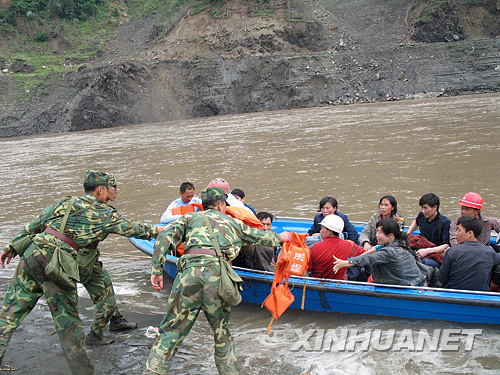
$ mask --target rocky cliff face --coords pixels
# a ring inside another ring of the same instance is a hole
[[[469,93],[498,91],[500,87],[500,38],[462,41],[460,36],[450,43],[414,43],[411,38],[425,33],[409,27],[408,20],[418,13],[417,0],[389,0],[367,9],[367,0],[353,3],[319,2],[314,9],[318,22],[266,23],[261,19],[245,19],[233,9],[231,13],[240,26],[237,33],[232,33],[228,22],[215,25],[210,23],[207,15],[186,16],[168,32],[142,27],[142,33],[133,34],[137,44],[129,43],[123,48],[116,42],[109,55],[127,54],[128,58],[94,67],[89,66],[65,73],[64,77],[55,74],[47,81],[43,95],[23,103],[3,104],[4,111],[0,116],[0,137],[6,137],[38,133],[82,130],[131,124],[237,113],[331,105],[350,104]]]
[[[408,9],[408,22],[410,27],[411,39],[417,42],[433,43],[440,42],[451,42],[461,40],[488,37],[493,38],[499,34],[500,28],[500,0],[456,1],[446,1],[426,0],[424,1],[414,1]]]

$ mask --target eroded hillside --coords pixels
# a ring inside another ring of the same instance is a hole
[[[50,132],[71,131],[155,121],[165,121],[194,117],[256,111],[358,103],[419,97],[498,91],[500,86],[499,27],[500,1],[374,0],[248,1],[224,2],[215,17],[213,7],[186,6],[167,22],[162,15],[131,21],[124,10],[117,17],[121,24],[99,54],[83,59],[70,60],[65,69],[47,74],[34,90],[26,90],[21,99],[12,99],[25,70],[33,69],[33,63],[18,61],[21,73],[16,76],[6,72],[1,78],[0,137]],[[54,32],[47,41],[55,54],[63,53],[69,44]],[[8,40],[2,38],[2,55],[9,56]],[[431,6],[436,3],[452,4],[451,8]]]

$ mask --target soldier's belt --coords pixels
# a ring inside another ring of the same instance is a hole
[[[184,254],[193,254],[191,255],[201,254],[217,256],[217,252],[215,250],[209,249],[192,249],[185,251]],[[227,258],[226,254],[222,253],[223,257],[226,258]]]
[[[43,231],[54,236],[60,239],[67,244],[72,247],[77,251],[81,250],[80,249],[80,247],[73,241],[67,237],[57,231],[50,228],[47,228]]]

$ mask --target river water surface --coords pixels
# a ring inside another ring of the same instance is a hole
[[[312,218],[322,197],[332,195],[339,200],[339,210],[355,221],[367,221],[376,210],[379,198],[386,193],[397,197],[399,211],[409,225],[419,211],[418,198],[431,191],[441,197],[441,212],[452,220],[459,215],[459,198],[468,191],[480,192],[484,198],[484,215],[500,217],[500,149],[500,95],[494,94],[326,108],[318,108],[216,117],[71,133],[4,139],[0,139],[1,159],[0,241],[7,241],[24,225],[55,199],[63,195],[81,193],[85,169],[96,169],[114,173],[120,181],[118,199],[113,204],[124,216],[138,221],[157,222],[170,201],[178,197],[178,186],[185,181],[194,182],[198,194],[213,177],[225,177],[233,188],[242,188],[257,211],[268,211],[276,215]],[[273,337],[265,334],[271,314],[255,305],[242,304],[234,309],[231,320],[243,374],[410,374],[491,374],[500,372],[500,329],[493,326],[453,323],[436,320],[420,320],[289,310],[273,325]],[[118,341],[107,348],[90,348],[89,353],[98,374],[141,374],[151,342],[143,334],[148,326],[158,326],[161,321],[171,281],[167,281],[165,292],[155,293],[149,285],[150,262],[124,238],[111,236],[101,245],[102,260],[112,276],[120,309],[129,320],[138,320],[141,329],[127,333],[108,333]],[[333,331],[346,328],[364,331],[371,329],[401,332],[440,329],[482,329],[470,352],[461,344],[458,351],[428,350],[377,350],[370,346],[367,350],[289,350],[301,333],[311,329]],[[62,355],[44,299],[15,333],[4,362],[18,368],[13,374],[59,375],[69,373]],[[210,326],[201,315],[173,363],[172,374],[215,374]],[[94,312],[85,290],[80,289],[81,316],[88,328]],[[14,260],[8,268],[0,271],[0,290],[3,294],[18,262]]]

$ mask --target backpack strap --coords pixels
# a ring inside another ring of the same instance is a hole
[[[72,196],[70,200],[69,204],[65,212],[65,214],[61,223],[59,231],[61,234],[65,232],[64,231],[67,221],[69,217],[69,214],[74,203],[76,199],[76,196]]]
[[[69,203],[68,207],[66,209],[62,222],[61,222],[59,231],[57,231],[49,227],[45,228],[44,232],[48,233],[58,238],[73,248],[77,251],[79,251],[80,247],[72,240],[64,235],[64,231],[70,212],[75,200],[76,200],[76,196],[72,196]]]
[[[206,215],[205,212],[200,212],[200,214],[204,219],[207,226],[208,231],[210,235],[210,237],[217,253],[218,257],[222,258],[223,256],[218,243],[216,239],[211,225],[209,220]]]

